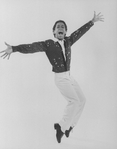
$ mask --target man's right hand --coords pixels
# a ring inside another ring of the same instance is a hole
[[[0,52],[1,53],[5,53],[0,57],[6,58],[7,56],[9,60],[11,54],[13,51],[12,46],[11,46],[5,42],[5,44],[7,47],[7,49]]]

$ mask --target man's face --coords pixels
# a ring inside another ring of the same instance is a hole
[[[59,21],[56,25],[55,30],[53,32],[55,36],[55,38],[60,39],[58,40],[63,40],[66,34],[66,31],[64,23],[60,22]]]

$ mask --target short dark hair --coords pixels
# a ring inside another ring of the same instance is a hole
[[[65,25],[65,29],[67,32],[67,27],[66,23],[62,20],[57,20],[59,21],[56,21],[53,27],[53,31],[54,31],[57,24],[57,23],[61,22]]]

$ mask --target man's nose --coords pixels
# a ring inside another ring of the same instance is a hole
[[[61,29],[60,27],[59,30],[63,31],[62,27]]]

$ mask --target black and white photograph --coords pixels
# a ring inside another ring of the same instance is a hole
[[[117,0],[0,0],[0,149],[117,149],[117,40]]]

